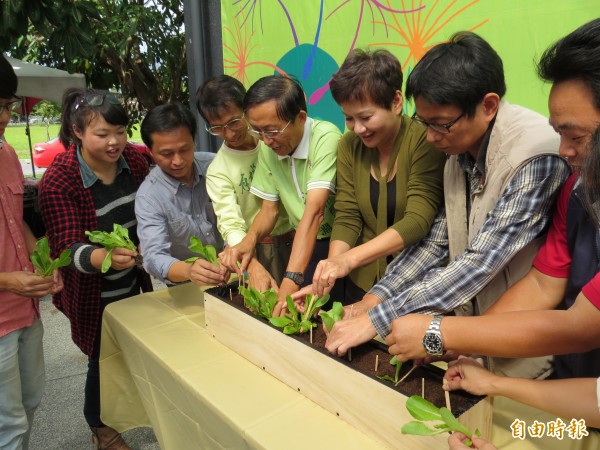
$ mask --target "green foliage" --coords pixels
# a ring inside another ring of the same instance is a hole
[[[421,397],[414,395],[409,398],[406,403],[407,409],[413,418],[418,419],[404,424],[401,430],[402,434],[420,435],[428,436],[446,432],[457,431],[461,432],[470,439],[473,433],[472,433],[454,417],[450,410],[444,407],[439,408]],[[442,423],[432,424],[433,428],[428,427],[423,421],[438,421]],[[464,443],[470,447],[473,443],[469,440]],[[475,430],[475,435],[480,436],[479,430]]]
[[[306,304],[304,313],[300,314],[291,296],[287,296],[286,301],[288,312],[284,317],[272,317],[269,319],[270,323],[277,327],[282,328],[285,334],[290,334],[303,333],[308,331],[317,325],[311,319],[316,309],[317,309],[326,304],[329,300],[329,294],[322,297],[311,296],[310,294],[306,296]]]
[[[403,363],[399,361],[398,360],[396,356],[393,356],[390,361],[390,365],[395,366],[395,375],[393,378],[388,375],[386,375],[379,377],[378,378],[385,381],[390,381],[394,383],[395,384],[399,382],[399,374]]]
[[[219,264],[215,247],[209,244],[204,245],[200,239],[193,235],[190,239],[190,244],[188,248],[195,253],[199,254],[201,256],[187,258],[184,262],[192,263],[198,259],[202,258],[215,265]]]
[[[35,250],[30,254],[30,259],[36,269],[36,273],[44,277],[49,276],[58,268],[68,266],[71,262],[71,256],[70,258],[71,251],[68,249],[62,251],[59,258],[52,260],[50,256],[50,249],[47,237],[45,237],[37,241]]]
[[[137,251],[135,244],[130,240],[128,230],[120,225],[115,223],[113,227],[113,232],[97,231],[85,231],[85,234],[89,237],[90,242],[97,243],[103,246],[108,252],[102,264],[101,271],[102,273],[106,273],[110,269],[112,262],[111,257],[112,253],[115,248],[123,248],[134,251]]]
[[[334,302],[331,309],[328,311],[320,310],[319,314],[328,332],[330,332],[335,322],[341,320],[343,315],[343,306],[341,302]]]
[[[88,84],[95,88],[120,90],[126,97],[126,105],[130,119],[134,121],[141,119],[141,112],[163,103],[178,101],[185,104],[189,99],[185,45],[183,0],[155,0],[151,2],[136,0],[108,1],[104,0],[79,0],[66,2],[62,0],[3,0],[0,4],[0,19],[2,26],[0,37],[0,47],[14,57],[56,68],[85,74]]]
[[[272,317],[274,308],[277,301],[277,294],[274,289],[270,289],[261,293],[253,287],[247,288],[243,286],[238,286],[238,292],[244,296],[244,304],[254,315],[269,319]]]

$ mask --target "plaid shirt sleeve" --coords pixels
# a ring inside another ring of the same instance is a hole
[[[499,273],[515,254],[545,230],[551,218],[556,194],[568,176],[568,169],[562,160],[553,156],[541,156],[526,164],[512,179],[494,208],[489,212],[483,225],[463,254],[445,267],[429,270],[411,286],[402,278],[411,279],[406,275],[413,269],[406,263],[421,265],[421,258],[411,261],[403,260],[389,271],[376,288],[377,295],[383,302],[369,311],[369,317],[380,336],[386,336],[394,319],[413,312],[425,313],[449,312],[473,298]]]

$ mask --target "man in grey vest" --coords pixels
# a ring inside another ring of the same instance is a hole
[[[431,314],[453,313],[467,315],[479,315],[492,305],[506,290],[526,274],[547,230],[557,193],[568,175],[568,166],[558,155],[559,139],[544,116],[519,106],[512,105],[503,99],[506,89],[501,58],[485,40],[472,32],[459,32],[447,42],[433,47],[416,66],[407,81],[406,97],[415,101],[416,111],[413,118],[427,127],[427,139],[448,156],[444,174],[445,206],[439,213],[429,235],[419,244],[403,252],[388,267],[385,277],[368,292],[363,299],[347,309],[345,319],[334,326],[326,344],[328,351],[342,355],[350,348],[376,336],[387,337],[394,320],[409,313],[418,312]],[[498,359],[489,362],[491,368],[497,373],[534,378],[547,376],[551,369],[549,357],[526,360]],[[423,342],[428,355],[440,355],[443,349],[438,339],[441,316],[430,318],[427,338]]]
[[[457,352],[512,357],[522,357],[555,354],[555,378],[600,377],[600,251],[600,217],[598,206],[600,199],[600,75],[600,19],[595,19],[574,31],[550,47],[543,55],[538,66],[540,78],[553,83],[549,99],[550,123],[561,137],[560,154],[566,158],[573,172],[559,195],[552,225],[547,238],[527,275],[504,295],[482,318],[445,318],[441,333],[445,348]],[[417,338],[426,328],[431,318],[411,314],[395,321],[389,338],[390,350],[404,360],[425,356],[422,345]]]

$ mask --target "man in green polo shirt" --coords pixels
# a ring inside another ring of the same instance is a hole
[[[303,286],[311,283],[316,264],[327,256],[334,212],[333,205],[334,201],[337,145],[341,135],[336,126],[328,122],[311,119],[307,116],[305,95],[300,85],[294,79],[278,76],[269,76],[260,79],[248,89],[244,102],[244,110],[251,128],[249,132],[261,140],[257,168],[253,178],[250,192],[262,199],[262,205],[245,238],[235,246],[226,248],[221,257],[222,263],[240,274],[245,269],[252,258],[256,243],[269,234],[275,225],[281,207],[286,209],[290,223],[296,231],[291,254],[278,295],[278,302],[274,311],[275,316],[282,314],[285,307],[285,298]]]

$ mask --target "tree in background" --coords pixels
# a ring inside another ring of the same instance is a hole
[[[0,4],[0,47],[14,57],[56,68],[85,74],[89,86],[101,89],[117,89],[125,95],[129,114],[133,121],[139,120],[141,112],[166,102],[177,101],[186,103],[189,97],[183,24],[183,0],[3,0]]]

